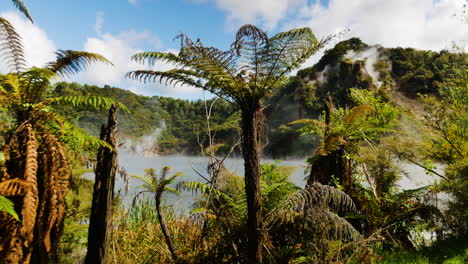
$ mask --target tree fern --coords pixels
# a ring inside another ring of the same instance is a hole
[[[271,38],[262,30],[252,25],[243,25],[237,32],[234,40],[229,50],[223,51],[213,47],[204,46],[200,40],[194,41],[184,34],[178,35],[181,45],[178,55],[156,52],[146,52],[134,55],[132,60],[153,65],[156,61],[171,62],[175,64],[175,69],[164,71],[156,71],[140,70],[127,73],[126,77],[146,82],[163,81],[168,84],[184,84],[204,89],[238,106],[242,112],[242,149],[245,162],[245,188],[248,198],[247,202],[249,210],[248,218],[249,254],[249,262],[262,263],[263,236],[262,232],[260,179],[261,175],[260,160],[260,146],[261,138],[260,128],[263,117],[263,111],[262,99],[276,88],[284,84],[286,74],[297,68],[307,59],[323,46],[324,42],[319,42],[310,28],[295,29],[280,33]]]
[[[100,55],[86,52],[66,51],[57,51],[57,60],[48,64],[45,68],[36,68],[26,69],[21,39],[8,21],[0,17],[0,49],[0,56],[4,62],[13,72],[4,76],[0,93],[0,107],[6,110],[16,121],[6,141],[5,164],[1,165],[0,178],[1,194],[5,196],[16,194],[15,205],[21,208],[21,225],[11,217],[0,216],[0,221],[5,228],[0,229],[0,246],[3,250],[2,261],[15,263],[42,262],[48,262],[51,255],[56,253],[61,234],[61,229],[65,214],[65,196],[68,189],[70,173],[70,166],[64,145],[69,144],[72,150],[83,152],[83,145],[96,147],[105,143],[88,136],[55,113],[53,107],[65,103],[81,107],[94,107],[101,108],[110,106],[110,99],[94,97],[71,97],[46,99],[52,81],[59,76],[68,76],[86,68],[89,64],[97,61],[111,63]],[[14,1],[21,10],[25,11],[23,1]],[[121,108],[126,109],[122,104]]]

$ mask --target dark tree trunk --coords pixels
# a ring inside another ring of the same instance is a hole
[[[332,175],[336,178],[343,187],[344,191],[347,192],[351,189],[351,185],[352,167],[349,160],[345,158],[346,152],[345,147],[342,146],[326,155],[317,155],[311,165],[311,170],[306,187],[316,182],[326,185],[334,186],[333,182]],[[330,134],[331,128],[331,115],[333,108],[332,97],[328,95],[325,99],[325,122],[326,124],[324,133],[324,137],[326,137]]]
[[[245,190],[247,198],[248,216],[247,224],[248,252],[248,259],[249,263],[262,263],[263,231],[263,222],[261,216],[262,205],[260,185],[261,172],[260,161],[261,157],[260,144],[260,128],[262,117],[261,108],[258,106],[251,109],[244,109],[242,112],[242,151],[244,160],[245,174]]]
[[[116,140],[117,120],[117,105],[113,104],[109,111],[108,124],[102,126],[100,138],[110,144],[113,149],[105,147],[100,147],[98,151],[97,160],[95,171],[95,179],[92,206],[88,237],[88,248],[85,263],[92,264],[104,264],[109,263],[108,258],[108,243],[112,226],[112,219],[115,176],[117,168],[117,144]]]
[[[178,259],[171,239],[167,228],[165,220],[162,213],[161,206],[161,201],[162,193],[157,193],[155,196],[156,207],[157,215],[163,234],[164,237],[169,250],[175,263],[178,263]]]

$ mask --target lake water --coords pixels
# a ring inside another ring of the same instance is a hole
[[[162,167],[169,166],[172,168],[169,175],[179,172],[183,172],[185,176],[178,179],[176,182],[183,181],[195,181],[206,182],[198,174],[194,172],[194,169],[206,176],[206,166],[208,163],[208,158],[197,156],[184,156],[180,155],[162,156],[145,156],[123,152],[119,152],[119,166],[123,166],[129,175],[144,174],[144,169],[153,168],[159,173]],[[433,183],[437,180],[436,176],[427,175],[422,168],[412,165],[404,164],[403,168],[407,173],[409,177],[404,176],[399,180],[398,184],[401,189],[410,189],[425,186]],[[195,195],[189,191],[182,191],[180,196],[169,194],[165,196],[166,204],[175,206],[177,210],[187,212],[191,206],[195,201]],[[299,187],[305,187],[305,176],[304,172],[306,165],[305,159],[295,159],[293,160],[281,160],[279,165],[291,166],[296,168],[291,176],[292,181]],[[141,184],[137,179],[130,177],[129,186],[129,191],[126,196],[124,192],[124,180],[119,176],[117,176],[116,185],[116,192],[120,192],[125,205],[130,206],[134,195],[142,189],[136,187]],[[242,158],[228,158],[225,162],[225,167],[232,172],[242,176],[244,171]],[[275,162],[271,159],[263,159],[262,162]],[[94,174],[87,177],[93,178]]]

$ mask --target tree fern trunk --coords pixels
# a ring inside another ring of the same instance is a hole
[[[167,228],[165,220],[162,213],[161,204],[161,199],[162,193],[155,194],[155,198],[157,215],[162,231],[164,237],[169,250],[173,259],[175,263],[178,263],[178,258],[175,252],[175,250]]]
[[[242,151],[244,160],[245,172],[245,190],[247,198],[248,216],[247,224],[248,250],[248,257],[249,263],[262,263],[262,258],[263,236],[262,232],[263,228],[263,223],[261,217],[262,202],[261,197],[260,182],[261,172],[260,161],[261,157],[260,148],[260,127],[261,115],[262,115],[260,107],[256,107],[252,109],[247,109],[242,111]]]
[[[89,264],[109,263],[108,258],[108,243],[112,226],[112,214],[113,210],[112,206],[114,194],[115,175],[117,168],[117,144],[116,140],[117,120],[117,105],[113,104],[110,109],[107,127],[102,125],[100,140],[104,140],[112,146],[113,150],[101,146],[98,152],[95,174],[95,180],[91,213],[88,237],[88,248],[85,262]]]

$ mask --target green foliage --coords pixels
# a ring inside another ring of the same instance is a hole
[[[94,182],[84,177],[85,174],[93,171],[90,169],[86,169],[80,164],[79,159],[74,159],[73,162],[74,169],[72,171],[72,176],[70,186],[71,191],[68,192],[66,198],[66,217],[64,223],[64,232],[60,244],[58,255],[60,263],[72,264],[81,259],[85,253],[87,245],[88,231],[88,224],[87,220],[89,219],[92,203],[92,198]]]
[[[397,48],[385,50],[385,53],[392,62],[392,71],[400,85],[401,89],[411,96],[414,96],[418,93],[429,94],[438,94],[443,82],[450,79],[455,69],[468,63],[468,57],[465,53],[455,54],[444,50],[440,52],[420,51],[410,48]]]
[[[136,71],[127,73],[127,77],[145,82],[158,80],[176,84],[183,84],[198,87],[231,101],[244,108],[250,105],[249,100],[253,99],[258,101],[286,81],[284,75],[296,68],[325,44],[317,40],[310,28],[295,29],[285,32],[281,32],[270,38],[261,30],[251,25],[245,25],[238,30],[235,40],[228,51],[222,51],[212,47],[205,47],[200,41],[194,42],[185,35],[180,34],[181,46],[179,54],[155,52],[147,52],[134,55],[133,60],[139,62],[146,62],[151,65],[158,61],[170,62],[185,69],[176,68],[165,72],[155,71]]]
[[[463,234],[468,232],[468,226],[466,225],[468,218],[468,196],[465,191],[468,186],[468,140],[468,98],[468,70],[465,68],[455,69],[455,73],[450,80],[443,84],[440,93],[443,97],[439,98],[428,96],[422,96],[423,105],[425,111],[423,123],[428,127],[433,134],[426,144],[427,149],[423,149],[430,157],[446,165],[444,178],[441,182],[441,189],[448,192],[455,198],[449,204],[450,210],[454,211],[450,215],[453,224],[452,228],[457,232]]]
[[[426,264],[460,264],[468,262],[468,245],[465,239],[453,239],[455,240],[440,241],[433,245],[417,250],[412,250],[404,251],[400,250],[396,251],[388,251],[384,253],[382,260],[377,262],[380,264],[398,264],[403,263]]]
[[[127,112],[130,112],[125,105],[119,102],[115,102],[112,98],[106,98],[106,97],[87,95],[89,96],[69,96],[57,97],[49,99],[48,103],[52,104],[63,105],[63,104],[73,106],[71,107],[84,108],[93,109],[106,110],[110,108],[113,103],[117,103],[118,107],[122,109]]]
[[[355,89],[351,89],[351,97],[357,105],[351,109],[343,108],[338,108],[331,112],[331,122],[329,134],[324,138],[325,127],[326,127],[323,114],[319,120],[313,119],[307,119],[299,120],[289,123],[289,125],[298,125],[303,126],[295,130],[302,134],[321,134],[323,138],[316,152],[322,155],[326,155],[337,149],[341,146],[346,146],[348,153],[352,155],[357,153],[362,143],[371,143],[377,140],[382,136],[393,131],[398,119],[398,110],[390,104],[384,101],[372,91]]]
[[[290,179],[290,175],[296,169],[293,167],[280,166],[278,161],[270,164],[266,163],[261,165],[262,169],[262,173],[261,184],[263,205],[266,211],[268,212],[272,210],[284,201],[285,197],[289,197],[291,195],[300,189],[292,183]]]
[[[183,173],[177,173],[173,175],[168,178],[166,178],[168,172],[171,168],[166,166],[162,170],[159,177],[153,169],[145,169],[146,175],[132,175],[131,177],[138,179],[142,184],[136,187],[143,189],[143,190],[136,194],[133,200],[134,205],[140,195],[146,193],[152,193],[156,195],[161,195],[166,192],[167,193],[173,193],[179,196],[179,192],[175,189],[170,187],[169,184],[171,184],[179,177],[183,176]]]
[[[14,203],[5,197],[4,196],[0,196],[0,212],[4,212],[11,215],[13,217],[18,221],[20,221],[19,217],[14,208]]]

